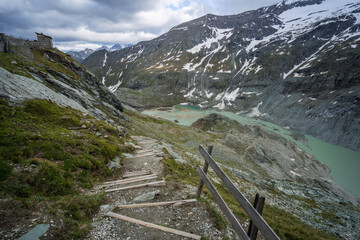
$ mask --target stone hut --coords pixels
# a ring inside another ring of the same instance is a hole
[[[41,49],[51,49],[53,48],[52,37],[45,35],[42,33],[35,33],[37,36],[37,47]]]
[[[12,52],[20,50],[25,50],[29,52],[31,48],[44,50],[45,49],[53,49],[52,37],[45,35],[42,33],[36,33],[37,37],[37,40],[33,41],[23,39],[5,35],[4,33],[0,33],[0,52]]]

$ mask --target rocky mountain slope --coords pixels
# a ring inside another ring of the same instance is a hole
[[[112,119],[124,119],[122,104],[106,87],[99,83],[94,74],[65,54],[55,49],[48,49],[44,50],[31,48],[25,40],[10,37],[6,37],[10,48],[10,52],[1,54],[0,69],[0,97],[6,100],[13,105],[20,105],[24,100],[31,99],[48,99],[61,106],[69,106],[85,113],[89,113],[99,119],[114,122]]]
[[[153,40],[139,43],[129,48],[114,52],[99,51],[92,54],[84,62],[118,98],[130,105],[141,108],[170,105],[186,102],[202,106],[234,111],[252,117],[259,117],[291,128],[303,134],[310,134],[326,141],[360,151],[360,106],[359,101],[360,49],[359,45],[360,31],[360,3],[355,0],[338,1],[334,0],[287,0],[274,5],[230,16],[216,16],[210,14],[174,27],[161,36]]]

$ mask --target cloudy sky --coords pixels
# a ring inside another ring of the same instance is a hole
[[[129,43],[134,44],[140,41],[152,39],[166,32],[172,27],[183,22],[191,20],[209,13],[220,15],[235,14],[280,2],[280,0],[159,0],[38,0],[0,0],[0,32],[18,37],[29,39],[35,39],[35,32],[41,32],[53,37],[54,45],[63,51],[74,50],[82,50],[86,48],[96,49],[102,45],[110,46],[116,43],[124,44]]]

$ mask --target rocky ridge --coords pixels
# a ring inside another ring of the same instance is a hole
[[[303,134],[310,134],[329,142],[359,151],[360,142],[359,99],[360,94],[359,81],[359,46],[358,42],[360,33],[359,20],[360,3],[353,0],[340,1],[332,0],[305,0],[299,1],[289,0],[273,5],[231,16],[218,16],[210,14],[174,27],[161,36],[150,41],[141,42],[129,48],[114,52],[99,51],[89,56],[84,62],[119,99],[134,107],[147,108],[158,106],[168,106],[185,102],[207,107],[229,110],[252,117],[258,117],[287,126]]]
[[[95,75],[88,70],[73,59],[58,50],[52,49],[43,50],[31,48],[25,40],[8,37],[8,41],[10,46],[10,53],[1,53],[0,72],[0,97],[6,99],[10,104],[19,105],[26,99],[48,99],[62,106],[70,106],[83,112],[88,113],[102,120],[114,122],[114,119],[126,119],[122,113],[123,107],[120,101],[104,86],[96,79]]]

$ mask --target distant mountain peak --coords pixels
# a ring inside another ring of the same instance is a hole
[[[113,51],[120,50],[127,47],[131,47],[133,45],[131,44],[121,44],[117,43],[115,44],[108,50]]]

